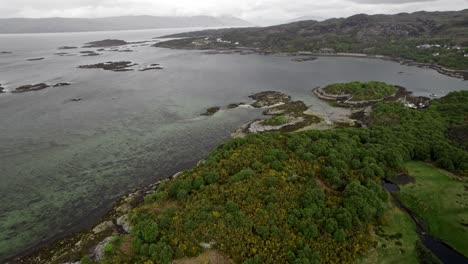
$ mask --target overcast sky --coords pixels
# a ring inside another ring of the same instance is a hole
[[[432,11],[459,10],[468,8],[468,0],[0,0],[0,18],[13,17],[99,17],[125,15],[152,15],[181,16],[204,15],[221,16],[225,15],[238,17],[259,25],[263,25],[283,22],[300,17],[306,17],[321,20],[333,17],[344,17],[359,13],[369,13],[367,14],[410,12],[422,10]]]

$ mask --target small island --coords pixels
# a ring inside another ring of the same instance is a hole
[[[129,44],[127,42],[123,40],[113,39],[104,39],[106,40],[96,41],[90,42],[85,44],[84,48],[97,48],[106,47],[121,46]]]
[[[62,46],[57,49],[61,50],[76,49],[79,47],[71,46]]]
[[[331,84],[323,88],[319,87],[314,89],[314,93],[321,99],[331,101],[335,101],[337,104],[345,106],[363,106],[368,105],[382,101],[387,98],[395,96],[399,89],[393,85],[382,82],[373,81],[367,82],[361,82],[357,81],[355,82]]]
[[[94,64],[77,66],[79,67],[77,68],[86,69],[101,69],[105,70],[118,72],[129,71],[133,71],[134,69],[129,68],[137,65],[139,65],[130,61],[122,61],[114,62],[110,61],[108,62]]]

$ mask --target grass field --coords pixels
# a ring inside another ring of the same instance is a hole
[[[375,232],[377,244],[376,248],[370,251],[368,255],[362,260],[358,261],[359,264],[401,264],[399,263],[415,264],[419,263],[415,249],[415,243],[418,239],[415,225],[407,214],[403,212],[394,205],[386,214],[382,224]]]
[[[431,165],[419,162],[408,162],[406,166],[410,175],[416,178],[415,184],[409,184],[404,186],[400,186],[401,190],[399,195],[402,202],[422,218],[429,227],[430,233],[436,237],[441,239],[453,247],[466,256],[468,256],[468,181],[458,179],[449,173],[436,168]]]

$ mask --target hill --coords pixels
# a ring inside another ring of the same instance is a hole
[[[238,46],[254,48],[267,52],[291,52],[306,51],[320,53],[363,53],[373,55],[383,55],[426,63],[432,63],[459,70],[468,69],[468,60],[464,55],[468,52],[461,47],[468,47],[468,10],[461,11],[404,13],[393,15],[372,15],[360,14],[345,18],[335,18],[320,22],[312,20],[261,28],[239,28],[203,31],[186,33],[168,36],[190,38],[192,41],[187,40],[175,40],[158,44],[161,47],[190,48],[232,48],[237,47],[232,43],[239,43]],[[221,38],[224,42],[207,42],[193,41],[199,38],[208,38],[214,40]]]
[[[121,16],[119,17],[111,17],[90,19],[88,18],[42,18],[38,19],[30,18],[18,18],[0,19],[0,33],[47,33],[70,32],[103,31],[165,28],[202,27],[239,27],[252,26],[249,22],[233,17],[219,17],[203,16],[181,17],[134,16]]]

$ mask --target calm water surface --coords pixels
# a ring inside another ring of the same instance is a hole
[[[418,95],[438,94],[442,95],[455,90],[468,90],[468,82],[441,75],[434,71],[404,66],[392,62],[353,58],[320,58],[315,61],[296,63],[285,57],[250,55],[208,55],[198,51],[181,51],[142,46],[130,47],[134,53],[107,52],[97,57],[69,56],[59,57],[53,53],[66,52],[77,54],[81,51],[95,49],[57,50],[61,46],[81,46],[86,42],[111,38],[133,41],[151,40],[155,37],[187,30],[185,29],[48,34],[0,35],[0,51],[12,51],[12,54],[0,54],[0,83],[9,90],[25,84],[44,82],[52,83],[73,82],[71,86],[60,87],[20,94],[0,94],[0,260],[19,253],[50,239],[88,227],[97,221],[121,195],[192,166],[219,144],[228,139],[233,131],[246,122],[261,117],[261,111],[250,109],[223,110],[212,117],[199,117],[208,107],[249,101],[248,94],[266,90],[282,91],[310,105],[312,110],[329,115],[341,111],[320,101],[311,94],[312,88],[334,82],[379,80],[407,87]],[[128,60],[144,65],[160,63],[164,71],[111,72],[92,69],[77,69],[78,65],[119,60]],[[25,61],[37,57],[45,57],[40,61]],[[68,101],[78,97],[84,100],[77,102]]]

